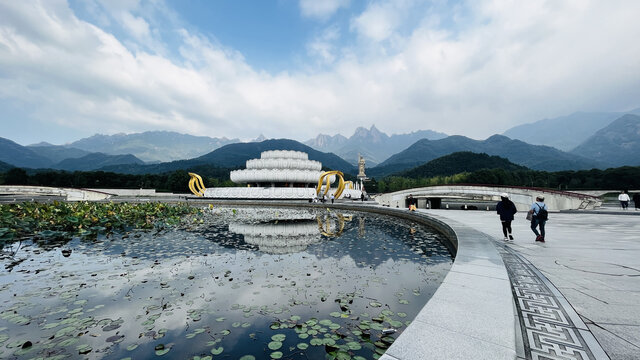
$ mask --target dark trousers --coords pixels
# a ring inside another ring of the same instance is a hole
[[[546,220],[539,220],[535,217],[533,217],[531,221],[531,228],[532,230],[535,234],[537,236],[541,235],[544,239],[545,235],[545,226]],[[537,229],[538,225],[540,229],[540,234]]]
[[[507,236],[507,235],[512,233],[512,230],[511,225],[512,221],[501,221],[502,225],[502,229],[505,239]]]

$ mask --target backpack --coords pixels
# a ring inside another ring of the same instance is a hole
[[[543,208],[536,204],[539,208],[539,210],[536,216],[537,219],[545,221],[548,220],[548,210],[547,212],[546,208]]]

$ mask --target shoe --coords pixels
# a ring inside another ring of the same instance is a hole
[[[514,239],[515,238],[511,235],[509,235],[509,240],[513,241]]]
[[[505,241],[508,241],[508,238],[506,237],[505,236],[503,240]]]
[[[535,240],[536,242],[541,241],[544,241],[540,239],[542,239],[542,236],[540,235],[538,235]]]

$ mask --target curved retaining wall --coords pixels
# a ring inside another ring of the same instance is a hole
[[[519,324],[513,301],[511,286],[505,266],[499,253],[487,235],[451,220],[405,210],[358,204],[317,204],[282,202],[236,201],[209,201],[208,203],[236,206],[321,207],[369,212],[403,218],[432,227],[446,236],[449,241],[446,245],[455,257],[452,267],[435,293],[412,322],[397,339],[381,358],[385,360],[464,359],[515,359],[524,354],[520,332],[516,328]]]

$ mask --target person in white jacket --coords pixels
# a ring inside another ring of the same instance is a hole
[[[629,205],[630,198],[626,190],[625,190],[618,196],[618,200],[620,201],[622,209],[625,210],[628,208],[628,203]]]

